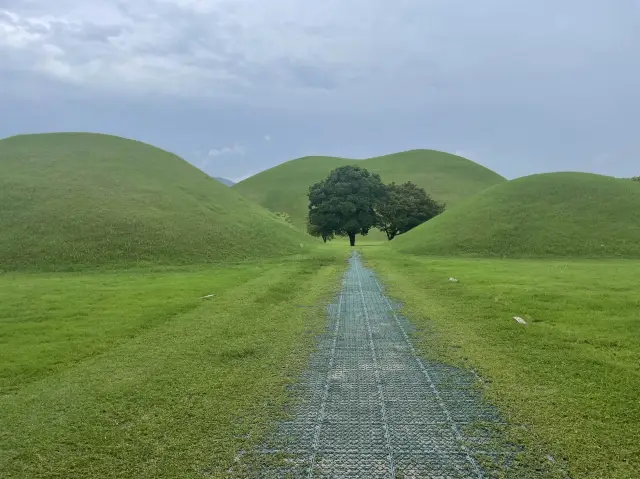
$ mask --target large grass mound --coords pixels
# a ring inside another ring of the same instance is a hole
[[[106,135],[79,133],[62,133],[18,136],[0,140],[0,270],[39,269],[72,269],[102,265],[116,266],[137,263],[173,264],[266,257],[300,251],[300,242],[310,242],[309,237],[273,217],[271,213],[233,191],[173,154],[143,143]]]
[[[464,198],[479,192],[505,180],[500,175],[467,159],[451,154],[430,150],[415,150],[362,160],[354,160],[332,157],[306,157],[289,161],[251,177],[233,186],[239,192],[272,211],[288,213],[293,224],[303,229],[306,228],[305,219],[308,209],[308,190],[311,185],[323,179],[335,168],[347,165],[357,165],[379,174],[385,183],[411,181],[422,187],[437,200],[446,202],[448,206],[454,205]]]
[[[549,173],[524,177],[492,187],[393,241],[392,246],[402,252],[438,255],[467,255],[521,257],[567,256],[588,257],[640,257],[640,185],[632,181],[586,173]]]

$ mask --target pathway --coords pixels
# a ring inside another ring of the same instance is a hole
[[[469,425],[499,421],[497,414],[479,398],[473,387],[474,377],[469,373],[440,363],[423,360],[417,355],[408,335],[410,324],[398,315],[372,272],[364,267],[355,252],[343,281],[343,288],[338,301],[331,307],[332,329],[322,342],[298,388],[299,399],[291,421],[281,423],[277,432],[260,451],[263,458],[285,456],[284,466],[262,466],[257,477],[344,478],[490,478],[481,468],[479,458],[493,460],[505,456],[492,451],[486,429],[470,430]]]

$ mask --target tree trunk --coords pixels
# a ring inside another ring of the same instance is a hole
[[[322,235],[322,238],[324,242],[325,244],[327,240],[327,236],[326,235]]]
[[[355,246],[355,240],[356,234],[354,233],[348,233],[349,238],[350,242],[350,246]]]

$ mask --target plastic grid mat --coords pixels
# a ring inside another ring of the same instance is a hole
[[[337,302],[328,308],[332,323],[330,331],[321,341],[294,393],[298,398],[290,421],[280,423],[275,434],[253,455],[262,457],[249,477],[276,478],[484,478],[493,477],[486,469],[487,462],[504,463],[508,453],[496,445],[495,430],[485,425],[501,423],[497,412],[483,401],[473,386],[477,379],[470,372],[420,358],[409,339],[410,324],[396,312],[373,273],[362,265],[359,255],[354,252],[344,278],[342,291]]]

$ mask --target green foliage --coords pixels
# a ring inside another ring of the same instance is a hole
[[[336,234],[349,236],[351,245],[355,243],[355,234],[367,234],[370,228],[375,227],[386,233],[388,240],[392,240],[395,236],[406,232],[443,212],[444,206],[435,201],[421,188],[410,182],[399,185],[393,183],[383,186],[378,175],[371,175],[365,168],[346,166],[334,170],[327,179],[313,185],[309,191],[309,208],[307,232],[314,236],[322,237],[325,242]]]
[[[292,223],[300,229],[306,228],[308,211],[308,194],[310,185],[325,179],[332,170],[344,165],[360,166],[373,173],[378,173],[384,183],[396,182],[400,184],[409,181],[426,190],[436,200],[447,204],[447,208],[451,208],[463,199],[494,185],[506,181],[502,176],[478,164],[459,156],[432,150],[414,150],[363,160],[355,160],[331,157],[306,157],[289,161],[253,176],[233,186],[234,190],[238,191],[249,199],[273,211],[284,211],[290,214]],[[369,234],[369,238],[386,239],[384,233],[373,229]]]
[[[385,196],[384,200],[377,209],[378,218],[377,227],[386,233],[388,240],[392,240],[395,236],[406,232],[442,213],[446,207],[431,198],[423,189],[410,182],[399,185],[392,183],[385,187]]]
[[[324,330],[326,305],[337,291],[344,266],[344,254],[324,254],[235,265],[211,265],[104,272],[74,273],[0,274],[0,469],[2,478],[28,479],[133,478],[177,478],[227,477],[239,451],[255,448],[275,421],[281,419],[291,379],[302,372],[318,335]],[[314,305],[310,308],[296,308],[297,304]]]
[[[390,295],[405,305],[404,313],[416,325],[418,348],[424,355],[475,369],[485,381],[486,391],[490,398],[510,420],[515,444],[523,442],[526,447],[519,461],[538,463],[543,467],[567,469],[568,473],[556,475],[543,469],[535,477],[559,477],[625,479],[640,477],[640,404],[637,393],[638,383],[640,308],[637,286],[640,282],[640,260],[513,260],[453,258],[436,259],[400,254],[384,246],[363,249],[365,260],[380,273]],[[519,325],[513,316],[523,317],[529,324]],[[458,278],[458,283],[448,282],[449,277]],[[554,456],[556,463],[547,460],[547,455]],[[515,474],[520,479],[532,477]]]
[[[232,261],[299,253],[299,243],[309,240],[308,235],[287,227],[270,213],[173,154],[140,142],[105,135],[76,133],[17,136],[0,141],[0,270],[63,270],[138,264],[183,264],[216,261]]]
[[[309,187],[309,209],[308,220],[311,227],[307,229],[313,233],[318,232],[326,239],[326,232],[349,237],[351,246],[355,245],[355,234],[367,235],[370,229],[376,225],[377,217],[376,210],[384,196],[385,188],[378,174],[372,174],[365,169],[355,166],[343,166],[332,171],[327,178]]]
[[[640,182],[640,176],[634,176],[636,177],[632,177],[631,180],[633,181]]]
[[[317,210],[313,213],[313,223],[309,217],[308,219],[307,228],[307,232],[314,237],[321,237],[325,243],[335,237],[335,227],[332,223],[332,215],[323,213]]]
[[[440,256],[458,255],[520,257],[640,257],[640,189],[632,181],[586,173],[549,173],[528,176],[497,185],[465,201],[392,242],[392,247],[404,252]]]

